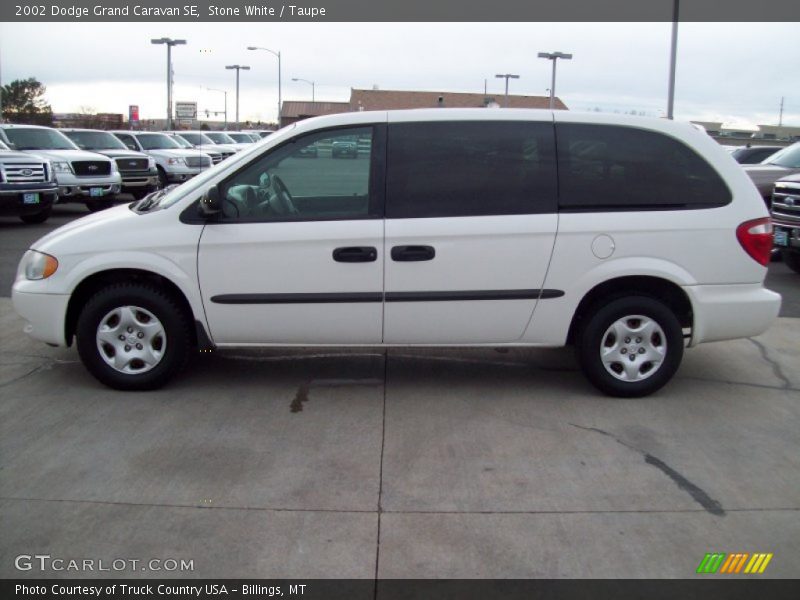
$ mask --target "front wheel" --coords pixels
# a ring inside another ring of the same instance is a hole
[[[114,203],[113,198],[106,198],[106,199],[91,201],[86,202],[86,206],[90,212],[98,212],[112,207]]]
[[[43,223],[50,217],[52,209],[53,208],[49,207],[48,208],[40,212],[32,214],[28,214],[20,215],[20,219],[27,224],[39,224]]]
[[[76,330],[78,352],[86,368],[100,381],[110,387],[121,390],[146,390],[160,387],[179,371],[187,359],[190,345],[189,321],[174,300],[162,291],[145,284],[124,284],[112,285],[101,290],[89,299],[79,317]]]
[[[792,251],[784,250],[782,253],[782,257],[785,264],[796,273],[800,273],[800,253],[796,251]]]
[[[672,310],[658,300],[644,296],[630,296],[616,299],[593,306],[577,337],[577,350],[579,362],[585,375],[594,386],[607,394],[619,397],[641,397],[655,392],[667,383],[675,373],[682,359],[684,346],[681,324]]]

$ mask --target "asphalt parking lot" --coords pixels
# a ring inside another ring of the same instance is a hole
[[[800,277],[779,263],[771,265],[768,286],[784,295],[782,318],[759,338],[704,345],[688,351],[677,377],[662,391],[646,399],[622,400],[600,396],[581,376],[569,350],[492,350],[234,351],[194,357],[184,374],[162,391],[124,394],[101,387],[82,367],[74,350],[50,348],[27,338],[7,296],[17,261],[28,244],[48,230],[85,213],[85,208],[66,206],[43,226],[25,226],[8,218],[0,223],[0,432],[0,577],[86,576],[92,573],[17,571],[13,560],[20,554],[111,560],[192,559],[193,572],[150,572],[128,566],[103,576],[369,578],[692,577],[706,552],[767,552],[775,554],[763,577],[795,577],[800,569]]]

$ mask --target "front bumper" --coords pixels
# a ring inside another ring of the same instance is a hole
[[[18,290],[19,283],[16,283],[12,291],[12,301],[15,311],[25,320],[24,331],[34,339],[50,344],[66,347],[65,330],[66,313],[69,300],[69,295],[24,292]]]
[[[39,213],[45,210],[55,202],[57,188],[52,184],[27,184],[23,185],[11,184],[0,184],[0,216],[15,216]],[[25,194],[36,194],[34,203],[26,202]]]
[[[764,288],[762,284],[710,285],[686,286],[682,288],[689,296],[694,314],[694,321],[690,346],[694,346],[700,343],[757,336],[767,330],[777,317],[781,306],[781,295]]]
[[[122,191],[135,191],[150,188],[157,188],[159,181],[157,172],[121,172],[122,178]]]

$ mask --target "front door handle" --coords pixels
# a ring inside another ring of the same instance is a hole
[[[432,260],[435,256],[435,250],[432,246],[422,245],[405,245],[401,246],[396,246],[391,249],[391,259],[398,262],[408,262],[427,261]]]
[[[350,263],[365,262],[374,262],[377,258],[377,251],[376,247],[359,246],[354,247],[344,247],[336,248],[333,252],[333,259],[338,262]]]

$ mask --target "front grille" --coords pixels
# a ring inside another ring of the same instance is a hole
[[[185,158],[186,165],[193,168],[204,167],[211,167],[211,161],[210,157],[191,156]]]
[[[783,186],[779,187],[776,186],[772,199],[772,214],[773,218],[781,222],[788,223],[794,225],[800,225],[800,188],[791,188]]]
[[[148,159],[144,158],[117,158],[116,162],[119,172],[140,171],[146,171],[148,168]]]
[[[217,164],[223,160],[223,155],[219,154],[214,154],[216,155],[211,155],[211,159],[213,164]]]
[[[75,175],[80,176],[100,176],[109,175],[111,171],[111,165],[110,161],[75,161],[71,163]]]
[[[47,181],[48,176],[46,166],[41,163],[20,163],[18,164],[10,164],[0,165],[1,175],[0,180],[9,183],[39,183]]]

